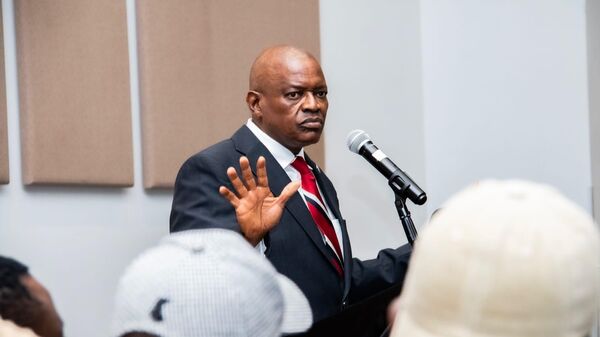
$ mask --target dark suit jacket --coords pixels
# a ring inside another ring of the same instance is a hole
[[[333,257],[331,250],[327,248],[301,196],[297,192],[288,202],[279,224],[264,238],[267,248],[265,255],[279,272],[293,280],[305,294],[311,305],[315,322],[335,316],[346,308],[402,283],[407,267],[411,249],[406,246],[380,251],[376,259],[365,261],[353,259],[345,222],[340,211],[336,192],[331,182],[323,172],[307,157],[308,164],[312,167],[321,190],[334,215],[340,222],[343,237],[344,265],[344,277],[340,277],[330,262]],[[265,156],[270,189],[277,196],[291,180],[266,148],[246,126],[242,126],[231,138],[216,144],[189,158],[182,166],[176,180],[170,223],[171,232],[200,228],[219,227],[240,231],[233,207],[218,192],[219,186],[224,185],[233,190],[226,174],[227,167],[234,166],[239,171],[239,158],[243,155],[248,158],[255,174],[255,165],[259,156]]]

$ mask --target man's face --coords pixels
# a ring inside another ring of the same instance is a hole
[[[46,288],[41,284],[31,275],[26,275],[21,277],[21,281],[32,297],[40,304],[39,313],[39,318],[35,327],[30,327],[34,332],[42,337],[63,337],[63,323],[59,315],[56,310],[51,297]]]
[[[317,61],[310,57],[292,56],[274,64],[270,74],[258,99],[259,111],[253,111],[253,119],[261,129],[287,148],[296,154],[302,147],[319,142],[325,121],[328,107],[326,82],[320,66]]]

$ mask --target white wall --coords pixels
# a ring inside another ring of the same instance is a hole
[[[326,170],[334,183],[340,199],[342,213],[347,220],[349,232],[355,256],[372,259],[381,248],[394,247],[406,242],[405,236],[393,203],[394,196],[385,179],[361,157],[350,152],[346,146],[346,135],[353,129],[364,129],[379,147],[419,184],[426,189],[425,173],[424,133],[421,97],[421,63],[419,21],[419,2],[415,0],[391,1],[368,1],[328,0],[321,2],[321,51],[322,61],[329,89],[330,105],[326,129]],[[415,224],[420,225],[425,217],[425,207],[409,203]]]
[[[146,193],[142,187],[141,156],[137,83],[137,69],[134,34],[130,34],[132,93],[133,128],[135,163],[135,186],[129,189],[48,187],[24,188],[21,181],[19,126],[13,0],[4,0],[2,4],[4,24],[9,134],[10,185],[0,186],[0,254],[16,257],[30,266],[32,273],[48,287],[65,322],[66,336],[107,336],[116,283],[125,266],[143,249],[155,243],[160,237],[168,232],[168,221],[171,199],[171,193]],[[133,1],[127,0],[128,9],[132,9]]]
[[[443,200],[468,183],[485,177],[504,178],[518,177],[551,184],[589,211],[591,207],[590,143],[588,125],[585,0],[516,0],[494,1],[466,0],[421,0],[421,7],[424,104],[426,136],[427,188],[431,199],[430,210],[439,206]]]

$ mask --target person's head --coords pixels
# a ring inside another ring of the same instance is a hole
[[[56,310],[51,297],[46,288],[41,284],[28,272],[28,268],[24,265],[16,260],[0,256],[0,316],[5,319],[10,320],[23,327],[28,327],[41,337],[63,337],[63,324],[61,319]]]
[[[524,181],[484,181],[461,192],[450,199],[425,228],[418,238],[400,300],[391,336],[434,337],[582,337],[591,331],[596,313],[599,290],[599,233],[590,215],[549,187]]]
[[[327,91],[327,85],[319,63],[314,56],[303,50],[289,46],[276,46],[264,50],[253,63],[250,73],[249,88],[246,99],[254,123],[262,130],[291,151],[297,153],[302,147],[313,144],[319,141],[324,125],[328,108]]]
[[[133,261],[119,282],[116,298],[112,337],[177,337],[220,336],[271,337],[280,336],[281,332],[289,333],[304,332],[312,325],[312,313],[307,299],[293,282],[277,272],[267,259],[250,246],[242,236],[234,231],[222,229],[204,229],[186,231],[170,235],[162,240],[159,245],[146,251]]]

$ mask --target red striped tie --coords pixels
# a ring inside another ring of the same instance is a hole
[[[340,275],[341,277],[343,273],[342,253],[340,247],[334,228],[329,218],[325,209],[325,205],[321,197],[317,187],[316,180],[310,168],[302,157],[296,157],[295,161],[291,164],[301,175],[302,188],[308,208],[320,232],[325,236],[327,243],[336,255],[338,259],[332,258],[331,262]]]

